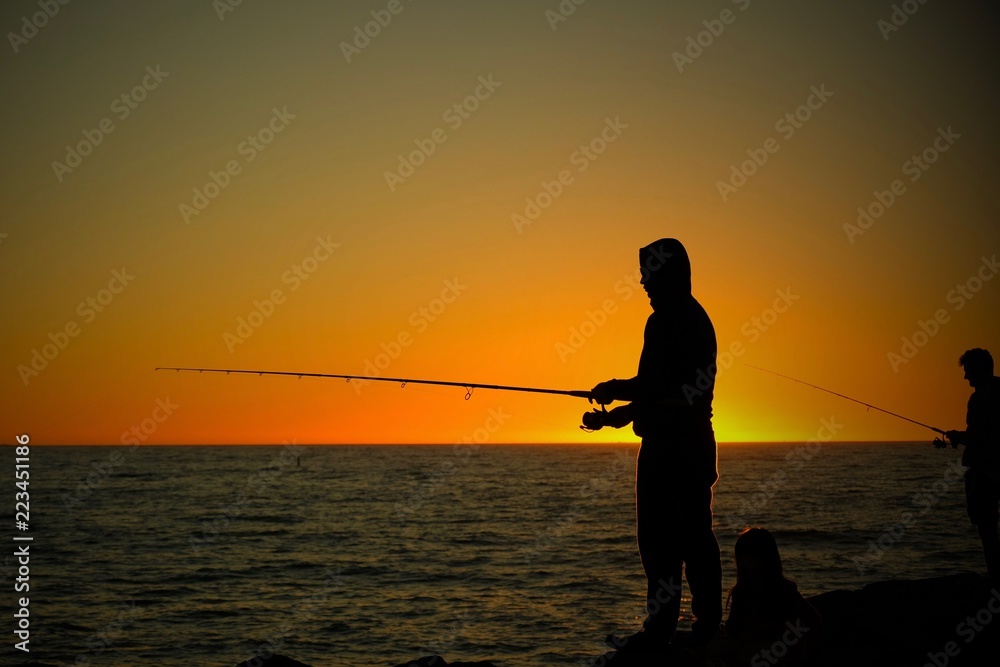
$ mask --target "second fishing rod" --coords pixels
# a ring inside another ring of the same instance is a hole
[[[935,448],[943,448],[949,446],[957,449],[957,444],[949,439],[947,431],[888,410],[835,391],[782,374],[749,364],[744,364],[749,367],[767,373],[822,391],[884,413],[933,431],[941,436],[932,441]]]

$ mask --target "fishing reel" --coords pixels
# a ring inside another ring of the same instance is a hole
[[[933,444],[934,448],[941,449],[947,448],[949,446],[953,448],[953,449],[957,449],[958,443],[950,439],[946,436],[942,437],[934,438]]]
[[[601,405],[600,410],[595,409],[585,413],[582,417],[583,424],[579,428],[586,432],[593,432],[602,429],[607,423],[607,418],[608,412],[605,405]]]

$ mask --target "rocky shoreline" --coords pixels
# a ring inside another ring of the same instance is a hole
[[[882,667],[889,665],[911,665],[915,667],[976,667],[996,664],[1000,653],[1000,592],[984,577],[974,574],[958,574],[934,579],[885,581],[870,584],[859,590],[839,590],[808,597],[824,619],[824,648],[820,666]],[[642,667],[647,664],[668,665],[719,665],[718,661],[688,650],[682,657],[650,659],[625,658],[612,652],[593,659],[592,666]],[[440,656],[423,656],[395,667],[516,667],[515,662],[501,665],[492,661],[450,662]],[[277,655],[265,660],[248,660],[235,667],[312,667],[285,656]],[[780,659],[773,659],[768,665],[780,665]]]

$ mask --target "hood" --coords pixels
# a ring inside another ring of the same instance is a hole
[[[659,293],[675,296],[691,295],[691,266],[687,252],[681,242],[673,238],[663,238],[640,249],[639,254],[640,267],[644,281]]]

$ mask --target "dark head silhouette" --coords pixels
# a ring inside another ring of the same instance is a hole
[[[743,531],[737,539],[734,550],[737,572],[737,582],[729,594],[730,613],[726,623],[727,633],[732,640],[733,662],[726,664],[755,665],[754,654],[759,659],[759,647],[789,637],[786,633],[789,627],[801,628],[802,632],[795,641],[787,644],[788,664],[813,664],[805,661],[818,655],[822,620],[817,612],[802,596],[795,583],[784,576],[781,559],[775,537],[765,528],[752,527]]]
[[[734,551],[737,569],[737,583],[759,583],[765,585],[771,585],[784,581],[781,559],[777,544],[772,534],[764,528],[752,527],[743,531],[736,541]]]
[[[690,295],[692,290],[691,281],[691,266],[687,252],[681,242],[673,238],[663,238],[639,249],[639,259],[641,274],[640,282],[649,296],[653,310],[672,300]]]
[[[964,377],[973,388],[980,386],[987,380],[993,376],[994,370],[994,361],[991,355],[987,350],[979,348],[975,348],[967,351],[959,357],[959,365],[963,366],[965,373]]]

